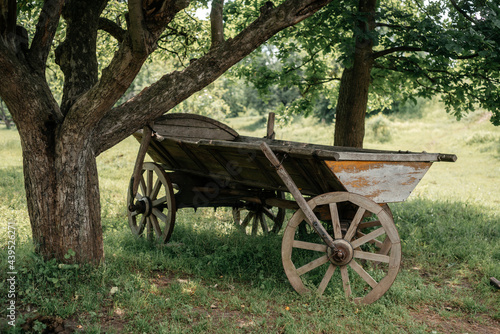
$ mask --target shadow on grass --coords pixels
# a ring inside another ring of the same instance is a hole
[[[45,262],[33,253],[30,245],[18,245],[16,263],[19,269],[16,283],[19,317],[21,324],[28,315],[28,310],[36,309],[39,314],[68,318],[82,316],[90,322],[108,309],[113,313],[117,307],[133,314],[142,314],[140,309],[161,309],[168,317],[171,308],[181,302],[195,309],[207,304],[209,310],[215,297],[223,304],[240,306],[247,297],[257,305],[267,305],[270,300],[308,305],[316,305],[314,301],[300,297],[293,292],[283,270],[281,262],[281,235],[258,236],[254,237],[241,234],[229,222],[230,211],[216,215],[200,211],[196,214],[181,211],[170,244],[161,245],[133,237],[127,227],[126,216],[122,220],[122,227],[118,227],[117,216],[109,220],[104,219],[104,224],[113,224],[112,228],[105,228],[105,245],[106,261],[98,268],[87,266],[63,266],[54,261]],[[492,276],[500,277],[500,225],[498,214],[489,212],[483,208],[450,202],[435,202],[418,199],[392,206],[403,247],[403,266],[394,286],[375,304],[388,306],[387,316],[392,312],[389,307],[399,307],[417,303],[437,303],[451,300],[464,314],[482,312],[497,305],[485,278]],[[483,288],[472,288],[463,298],[454,297],[454,289],[440,290],[434,287],[456,276],[458,272],[466,280],[477,281]],[[3,247],[0,252],[2,269],[6,266],[7,250]],[[6,271],[1,271],[2,292],[6,283]],[[4,306],[8,302],[6,294],[1,294],[0,301]],[[341,300],[342,296],[334,295],[331,302]],[[331,299],[320,298],[317,305],[322,304]],[[214,290],[217,285],[223,286],[219,293]],[[4,309],[0,312],[3,319],[7,316]],[[325,306],[313,306],[326,312]],[[347,302],[345,307],[358,310]],[[425,292],[416,292],[415,286]],[[424,268],[417,272],[411,268]],[[196,291],[196,298],[189,296]],[[143,302],[151,306],[139,306]],[[358,316],[363,319],[362,311]]]

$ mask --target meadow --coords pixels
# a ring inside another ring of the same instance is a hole
[[[423,106],[419,114],[373,115],[367,121],[366,148],[453,153],[459,157],[456,163],[435,163],[406,202],[390,204],[402,243],[402,260],[400,272],[390,290],[372,305],[359,305],[347,300],[342,293],[300,296],[290,286],[281,264],[281,234],[245,236],[234,226],[230,209],[179,210],[172,240],[165,246],[134,238],[128,227],[126,208],[126,192],[139,145],[133,138],[127,139],[98,158],[105,254],[106,261],[99,267],[62,265],[54,261],[45,262],[33,252],[23,182],[21,148],[16,131],[0,129],[0,305],[0,332],[19,333],[25,332],[46,333],[61,330],[89,333],[343,333],[500,333],[500,291],[490,285],[490,277],[500,278],[500,128],[491,125],[486,112],[478,111],[459,121],[446,114],[437,103]],[[277,139],[282,139],[332,145],[334,127],[315,120],[296,117],[292,120],[277,119]],[[15,327],[7,325],[8,224],[16,228],[16,263],[17,323]],[[255,115],[223,120],[241,134],[262,137],[265,133],[265,117]]]

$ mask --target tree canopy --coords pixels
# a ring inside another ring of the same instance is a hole
[[[343,69],[353,67],[357,39],[366,39],[373,44],[369,57],[374,60],[370,73],[368,111],[389,108],[395,103],[414,100],[418,97],[428,98],[439,95],[448,111],[460,119],[465,113],[480,107],[492,112],[491,122],[500,126],[500,6],[497,0],[468,0],[444,0],[426,1],[416,0],[394,1],[390,0],[375,2],[372,13],[360,10],[358,1],[345,0],[332,2],[318,13],[315,20],[306,21],[274,37],[267,43],[268,47],[263,53],[268,54],[270,49],[274,59],[280,66],[265,66],[259,59],[264,55],[255,53],[252,58],[247,58],[239,73],[265,92],[270,85],[293,86],[299,89],[303,98],[288,107],[290,112],[311,111],[320,96],[328,97],[331,104],[336,107]],[[374,26],[363,30],[359,27],[368,26],[371,19]]]

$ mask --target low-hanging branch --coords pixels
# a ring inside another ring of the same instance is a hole
[[[380,51],[374,52],[372,55],[372,59],[376,59],[389,54],[399,52],[411,52],[424,51],[422,48],[418,47],[402,46],[398,46],[400,47],[395,47]]]

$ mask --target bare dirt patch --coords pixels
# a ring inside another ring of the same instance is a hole
[[[430,331],[435,331],[439,333],[464,333],[487,334],[500,334],[500,322],[490,318],[490,317],[483,315],[478,315],[473,318],[475,319],[470,318],[456,317],[443,317],[437,312],[432,310],[427,307],[423,307],[417,311],[411,312],[412,316],[419,322],[426,324],[429,328]]]

